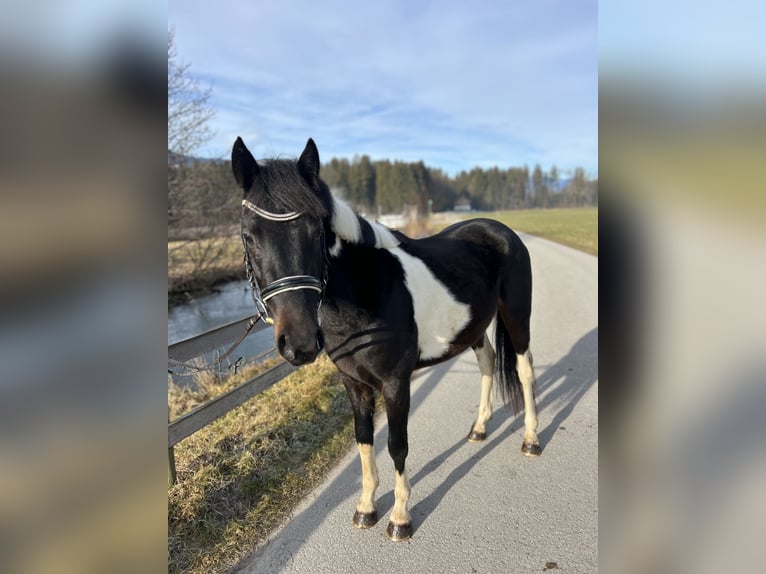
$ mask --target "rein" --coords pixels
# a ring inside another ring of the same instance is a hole
[[[168,358],[168,362],[193,372],[203,372],[211,370],[219,366],[244,340],[257,323],[258,321],[264,318],[260,316],[256,316],[251,318],[248,322],[243,333],[236,342],[234,342],[224,354],[220,356],[212,363],[205,367],[199,367],[185,362],[170,358]],[[235,372],[241,358],[235,363]]]

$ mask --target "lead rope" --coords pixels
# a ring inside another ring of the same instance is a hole
[[[168,362],[172,364],[186,369],[192,372],[203,372],[212,370],[220,365],[243,341],[257,323],[263,317],[257,316],[259,317],[252,317],[248,322],[243,333],[235,343],[231,345],[227,351],[212,363],[205,367],[199,367],[185,362],[170,358],[168,358]],[[174,374],[183,374],[181,373],[176,373],[168,370],[169,373]],[[265,355],[273,351],[270,349]],[[239,358],[235,365],[235,366],[239,364]]]

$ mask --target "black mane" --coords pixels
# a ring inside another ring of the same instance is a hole
[[[246,199],[267,210],[279,213],[288,212],[299,212],[311,216],[323,219],[329,216],[331,212],[332,200],[329,189],[325,183],[319,179],[312,185],[300,172],[295,160],[275,159],[258,161],[259,171],[251,190],[245,194]]]

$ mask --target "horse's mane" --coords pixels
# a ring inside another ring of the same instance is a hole
[[[279,159],[259,160],[259,172],[260,184],[257,179],[249,199],[261,208],[278,213],[296,212],[322,219],[332,216],[331,227],[338,237],[351,243],[377,248],[392,248],[397,246],[404,236],[391,230],[378,222],[371,222],[360,216],[344,201],[332,195],[328,187],[321,179],[317,179],[315,186],[310,185],[300,172],[294,160]]]
[[[377,248],[392,248],[398,246],[400,241],[389,228],[378,222],[371,222],[360,216],[347,204],[336,197],[332,197],[333,207],[332,229],[340,238],[354,244]]]
[[[313,189],[306,181],[300,173],[294,160],[276,159],[259,161],[259,176],[261,180],[261,185],[257,187],[255,204],[265,209],[279,213],[288,212],[298,212],[322,219],[330,215],[332,199],[328,187],[319,179],[317,189]]]

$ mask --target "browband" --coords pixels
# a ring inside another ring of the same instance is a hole
[[[302,214],[298,212],[278,213],[269,212],[259,207],[247,200],[243,199],[241,204],[261,217],[272,221],[283,222],[293,220],[299,218]]]

